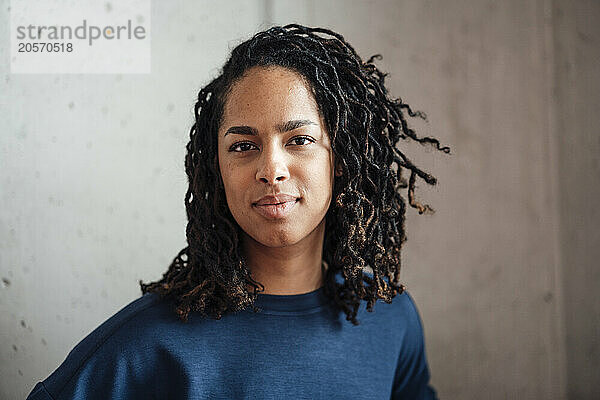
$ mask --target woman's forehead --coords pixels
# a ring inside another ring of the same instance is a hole
[[[273,117],[279,116],[287,118],[294,114],[296,118],[302,115],[306,117],[318,115],[318,108],[309,86],[304,78],[298,73],[282,67],[253,67],[244,74],[232,87],[225,102],[224,113],[225,119],[238,118],[249,118],[269,115]]]

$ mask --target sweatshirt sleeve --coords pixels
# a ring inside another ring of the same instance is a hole
[[[48,392],[45,387],[43,383],[44,382],[38,382],[34,387],[29,395],[28,394],[27,400],[54,400]]]
[[[400,351],[397,364],[391,399],[394,400],[404,399],[419,400],[437,400],[437,394],[434,388],[429,385],[430,376],[425,349],[423,327],[419,314],[413,299],[406,291],[406,305],[404,313],[404,317],[406,320],[406,329],[404,339]]]
[[[152,378],[153,369],[147,359],[147,342],[142,340],[144,322],[144,318],[133,319],[143,311],[153,305],[155,300],[149,296],[144,296],[121,310],[92,331],[71,350],[66,358],[48,378],[36,384],[28,396],[26,400],[43,400],[47,399],[58,400],[135,398],[148,390],[148,383]]]
[[[136,393],[143,393],[144,378],[148,375],[141,355],[135,353],[133,344],[122,341],[120,336],[102,337],[96,330],[79,343],[69,354],[65,360],[46,380],[37,383],[26,400],[40,400],[45,399],[60,400],[67,399],[71,400],[133,398]]]

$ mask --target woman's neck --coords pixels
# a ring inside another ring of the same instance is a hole
[[[325,271],[322,260],[322,254],[324,235],[324,221],[306,237],[300,241],[290,246],[274,248],[265,246],[244,234],[242,245],[243,252],[246,262],[254,280],[261,283],[265,288],[264,294],[290,295],[307,293],[315,290],[323,286]]]

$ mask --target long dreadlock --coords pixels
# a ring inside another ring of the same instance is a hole
[[[416,177],[434,186],[436,179],[413,164],[396,146],[401,138],[435,146],[437,150],[449,153],[450,149],[431,137],[420,137],[408,126],[406,115],[426,119],[425,113],[413,110],[399,98],[391,98],[384,84],[386,73],[382,73],[372,62],[381,55],[375,55],[364,62],[343,36],[330,30],[291,24],[282,27],[278,26],[256,34],[233,49],[219,76],[200,90],[195,107],[195,122],[191,128],[185,163],[189,184],[185,199],[188,222],[186,232],[188,245],[177,254],[168,270],[159,281],[146,284],[139,282],[143,293],[152,292],[174,300],[176,313],[185,323],[191,310],[209,318],[220,319],[225,312],[237,312],[250,306],[258,312],[254,302],[264,286],[253,279],[241,252],[240,240],[241,232],[227,205],[217,157],[217,134],[223,115],[225,100],[234,83],[243,77],[248,69],[255,66],[281,66],[298,73],[307,79],[329,132],[336,159],[341,160],[343,174],[335,178],[331,205],[327,213],[323,257],[328,266],[325,276],[324,292],[355,326],[359,324],[356,317],[362,299],[367,302],[367,310],[371,311],[378,298],[390,304],[394,296],[406,290],[399,280],[401,264],[400,251],[406,239],[404,227],[406,204],[399,190],[408,188],[408,203],[421,214],[434,211],[428,206],[417,202],[414,195]],[[339,284],[334,277],[340,271],[344,282]],[[408,182],[403,175],[406,170],[410,174]],[[371,268],[372,274],[364,274],[365,268]]]

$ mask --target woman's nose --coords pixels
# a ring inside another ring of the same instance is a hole
[[[279,148],[278,145],[270,144],[264,146],[264,147],[258,161],[259,164],[257,170],[256,179],[268,184],[272,185],[278,182],[287,180],[289,178],[288,161],[284,150]]]

